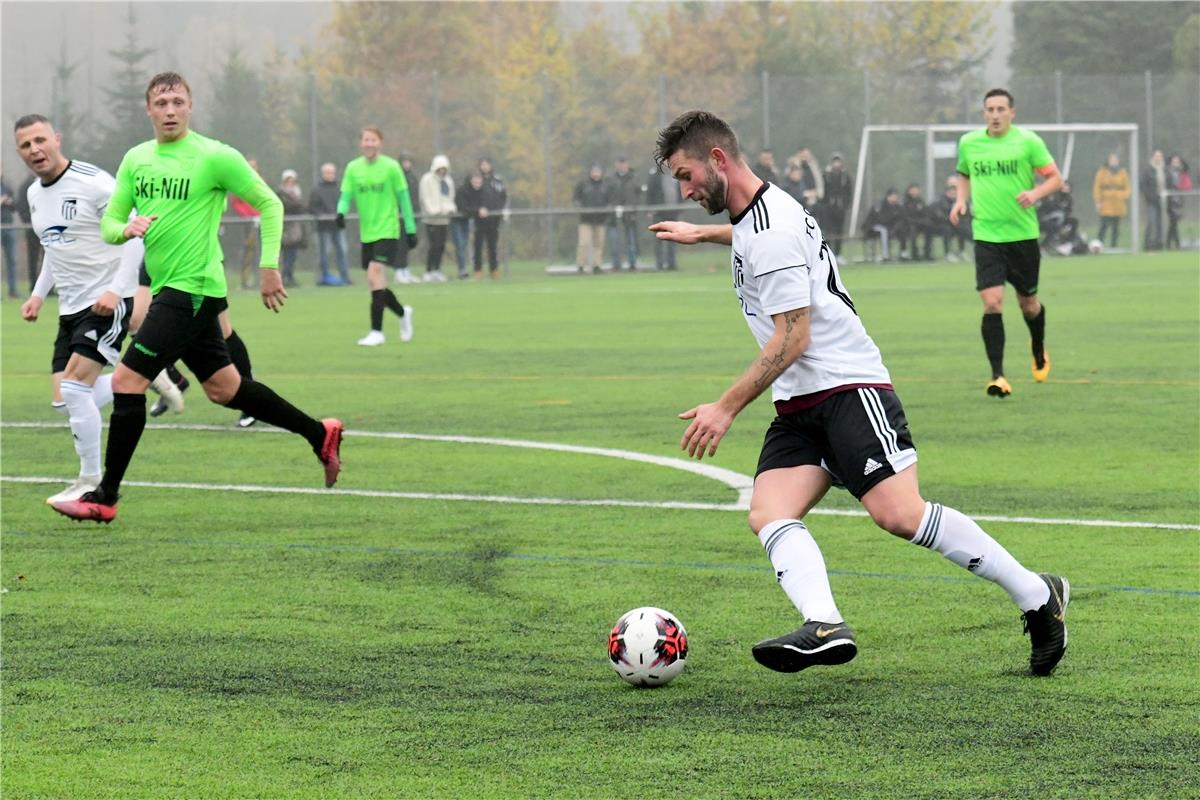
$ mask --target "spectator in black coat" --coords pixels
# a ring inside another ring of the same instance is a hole
[[[611,215],[607,208],[611,203],[610,186],[604,179],[603,168],[595,163],[590,169],[588,176],[577,184],[573,193],[573,204],[581,208],[579,228],[576,265],[580,272],[584,272],[589,266],[593,273],[600,273],[600,262],[603,256],[606,227]]]
[[[677,180],[665,173],[656,165],[651,168],[644,191],[645,204],[651,206],[661,206],[678,200],[680,193]],[[673,270],[677,269],[675,243],[665,239],[655,237],[655,270]],[[676,212],[662,211],[655,211],[650,213],[651,222],[673,220],[678,216]]]
[[[863,224],[863,233],[868,244],[878,240],[880,244],[879,256],[875,260],[889,261],[893,258],[891,246],[901,232],[903,210],[898,190],[890,187],[882,200],[870,209]]]
[[[950,213],[956,203],[958,186],[956,177],[952,176],[947,179],[943,195],[931,207],[933,217],[938,223],[937,231],[941,236],[946,260],[963,260],[965,256],[966,243],[972,240],[971,214],[961,214],[957,225],[950,222]],[[952,252],[952,244],[956,241],[956,252]]]
[[[637,233],[639,228],[638,215],[628,209],[642,205],[642,182],[632,170],[628,158],[622,157],[615,162],[615,170],[609,181],[611,203],[617,207],[614,216],[610,218],[609,234],[610,238],[612,263],[614,271],[619,271],[622,266],[622,255],[627,261],[629,270],[636,270],[638,252]]]
[[[486,246],[488,255],[489,273],[492,278],[499,278],[498,242],[500,226],[507,203],[507,191],[504,183],[494,172],[490,160],[485,157],[479,160],[478,169],[481,179],[481,192],[479,210],[475,219],[474,268],[477,277],[481,274],[482,256],[481,247]]]
[[[317,219],[316,224],[319,246],[319,269],[318,286],[351,285],[348,269],[346,237],[344,230],[338,229],[336,223],[337,205],[340,195],[340,187],[337,177],[337,166],[332,163],[325,163],[320,168],[320,178],[310,194],[309,210]],[[331,275],[329,261],[331,252],[336,254],[338,271],[338,276]]]
[[[823,221],[822,230],[834,253],[840,255],[845,226],[845,216],[852,203],[853,189],[852,180],[845,171],[842,156],[835,152],[831,157],[828,168],[824,174]]]
[[[903,231],[901,235],[902,258],[904,249],[907,248],[907,257],[911,260],[932,260],[932,245],[934,230],[932,216],[924,201],[920,187],[914,183],[907,187],[903,203]]]

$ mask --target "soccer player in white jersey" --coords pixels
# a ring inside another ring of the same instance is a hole
[[[707,241],[732,245],[732,279],[740,309],[762,350],[746,372],[715,401],[688,409],[679,416],[689,422],[680,446],[697,459],[713,455],[737,414],[770,386],[778,414],[766,434],[756,474],[748,522],[770,558],[780,585],[805,619],[794,632],[756,644],[751,653],[760,664],[783,673],[847,662],[857,654],[856,641],[832,597],[822,553],[802,520],[834,484],[850,490],[881,529],[938,553],[963,568],[1002,586],[1021,610],[1031,639],[1030,670],[1048,676],[1064,654],[1068,638],[1064,618],[1070,587],[1064,577],[1030,572],[970,518],[953,509],[923,500],[918,487],[915,449],[903,410],[875,344],[865,330],[839,274],[836,259],[812,216],[783,190],[758,178],[744,161],[733,129],[712,113],[691,110],[659,133],[655,159],[678,180],[683,197],[697,202],[711,214],[728,211],[732,225],[696,225],[669,220],[650,226],[659,238],[686,244]]]
[[[81,466],[78,480],[46,501],[75,500],[98,485],[101,474],[101,419],[99,409],[112,400],[111,375],[100,375],[105,365],[115,364],[128,327],[142,247],[140,240],[120,247],[107,244],[101,237],[99,223],[114,187],[114,177],[92,164],[67,159],[61,152],[61,138],[47,118],[36,114],[21,117],[14,126],[18,153],[38,178],[27,189],[32,225],[44,248],[43,266],[31,296],[21,307],[22,318],[35,322],[50,288],[57,287],[59,302],[59,326],[52,359],[53,406],[68,417]]]

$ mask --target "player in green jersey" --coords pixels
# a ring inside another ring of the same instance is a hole
[[[403,216],[406,243],[410,250],[417,246],[416,228],[408,185],[402,169],[396,160],[381,154],[383,135],[377,127],[364,127],[360,134],[361,156],[349,162],[344,170],[337,210],[337,226],[344,228],[345,216],[353,202],[360,217],[361,265],[366,271],[371,296],[369,333],[356,343],[365,346],[378,346],[385,342],[382,324],[385,307],[400,316],[400,341],[406,342],[412,339],[412,307],[401,304],[388,287],[384,266],[397,266],[399,253],[400,217]]]
[[[146,386],[166,366],[179,358],[193,372],[209,399],[305,437],[323,466],[326,487],[334,485],[340,468],[340,444],[344,425],[336,419],[316,420],[290,404],[265,385],[240,376],[232,362],[218,318],[227,305],[223,257],[217,234],[228,191],[234,192],[261,211],[260,288],[265,308],[278,312],[287,296],[277,269],[282,227],[282,203],[237,150],[188,129],[193,100],[187,82],[174,72],[156,74],[146,90],[147,113],[153,125],[156,138],[131,149],[123,158],[101,227],[103,239],[115,245],[140,236],[145,244],[145,264],[154,297],[141,326],[114,373],[112,383],[114,395],[103,478],[98,487],[78,500],[51,504],[57,511],[73,519],[109,522],[116,516],[119,488],[146,424]],[[129,213],[136,205],[137,215],[129,220]]]
[[[1035,203],[1062,188],[1062,178],[1044,142],[1036,133],[1014,126],[1015,104],[1012,95],[1005,89],[992,89],[985,95],[983,114],[987,128],[962,135],[958,148],[958,196],[948,218],[954,226],[967,211],[968,200],[973,204],[973,237],[975,241],[976,286],[984,306],[981,331],[993,375],[985,390],[989,396],[1004,398],[1012,391],[1003,371],[1004,332],[1002,313],[1005,281],[1012,284],[1031,336],[1032,372],[1035,381],[1044,382],[1050,373],[1050,362],[1045,349],[1045,309],[1037,297],[1040,266],[1039,231]],[[1035,175],[1045,179],[1038,185]]]

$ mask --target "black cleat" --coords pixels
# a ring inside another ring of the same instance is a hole
[[[1031,642],[1030,668],[1033,675],[1048,676],[1054,669],[1066,652],[1068,635],[1065,623],[1065,611],[1069,602],[1070,585],[1066,578],[1041,573],[1041,578],[1046,582],[1050,590],[1050,596],[1046,604],[1039,609],[1022,613],[1024,631],[1029,634]]]
[[[752,655],[761,665],[776,671],[790,673],[799,671],[814,665],[836,665],[848,662],[856,656],[857,648],[853,632],[845,623],[828,623],[816,621],[809,621],[796,630],[783,636],[758,643],[752,649]]]

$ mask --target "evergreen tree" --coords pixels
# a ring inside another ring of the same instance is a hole
[[[152,75],[150,69],[144,62],[154,52],[153,48],[141,47],[138,40],[136,17],[131,2],[126,15],[126,38],[122,47],[108,52],[116,62],[116,69],[104,89],[111,115],[110,122],[101,128],[99,137],[91,151],[92,158],[100,166],[114,173],[124,155],[132,146],[148,138],[151,132],[145,113],[145,89]]]

